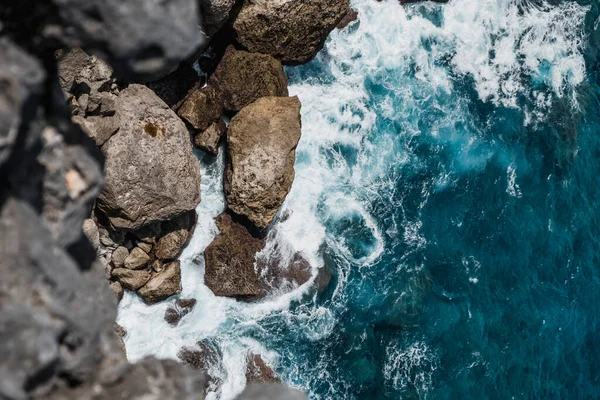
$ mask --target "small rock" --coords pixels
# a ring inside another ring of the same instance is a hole
[[[181,290],[181,282],[180,265],[179,261],[175,261],[166,265],[162,272],[157,273],[149,280],[147,284],[140,289],[138,293],[147,304],[154,304],[180,292]]]
[[[164,267],[164,263],[160,260],[155,260],[151,263],[150,267],[153,271],[157,272],[161,272],[162,271]]]
[[[83,232],[86,237],[89,241],[93,248],[97,251],[100,245],[100,239],[98,227],[93,220],[88,218],[89,219],[84,220],[83,225]]]
[[[191,311],[196,303],[196,299],[179,299],[175,301],[174,305],[168,307],[165,313],[164,319],[170,324],[174,326],[178,324],[181,319]]]
[[[266,364],[260,355],[250,353],[247,358],[246,372],[245,374],[247,383],[279,383],[281,382],[280,378],[276,376],[272,369]]]
[[[135,291],[143,287],[150,280],[151,276],[149,272],[145,270],[133,270],[126,268],[115,268],[112,272],[112,276],[120,282],[123,288],[130,290]]]
[[[175,304],[181,309],[187,309],[191,310],[195,305],[197,302],[197,300],[192,298],[190,299],[176,299]]]
[[[118,268],[123,266],[125,261],[128,257],[129,256],[129,252],[126,247],[122,246],[119,246],[112,254],[111,260],[114,266]]]
[[[208,82],[217,88],[222,93],[224,109],[235,112],[262,97],[273,96],[288,97],[288,82],[281,63],[267,54],[251,53],[246,51],[236,50],[233,46],[229,46],[211,78]]]
[[[183,102],[177,112],[178,115],[190,125],[196,131],[203,131],[220,119],[223,107],[221,97],[218,91],[211,87],[206,87],[194,90],[190,94]]]
[[[153,246],[152,245],[152,244],[141,241],[137,243],[137,247],[141,249],[146,253],[149,254],[151,251]]]
[[[139,247],[135,247],[131,252],[124,262],[124,266],[129,269],[135,270],[144,268],[150,260],[150,258],[146,252]]]
[[[181,252],[187,241],[189,234],[189,232],[183,229],[181,229],[169,233],[161,238],[159,240],[155,247],[155,254],[158,259],[165,260],[169,260],[177,258]]]
[[[199,133],[195,135],[194,140],[194,145],[199,148],[205,151],[214,155],[218,154],[219,147],[219,143],[221,139],[225,134],[227,130],[226,124],[221,120],[217,121],[219,122],[214,123],[204,131]]]

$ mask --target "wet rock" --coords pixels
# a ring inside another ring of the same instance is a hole
[[[256,354],[249,354],[247,358],[246,373],[245,373],[247,384],[254,383],[279,383],[282,381],[280,379],[273,371],[264,361],[260,355]]]
[[[289,388],[283,385],[275,384],[255,383],[247,386],[245,389],[235,400],[266,400],[264,399],[273,400],[308,400],[308,397],[298,390]]]
[[[220,139],[226,134],[227,128],[225,124],[221,119],[217,122],[212,124],[205,130],[201,132],[196,134],[194,138],[194,145],[199,148],[205,151],[214,155],[218,154]]]
[[[192,310],[196,303],[196,299],[177,299],[174,304],[170,306],[166,309],[164,317],[165,321],[174,326],[176,326],[185,315],[186,315]]]
[[[278,59],[285,64],[295,65],[309,62],[323,47],[326,39],[329,34],[346,14],[349,6],[348,0],[316,0],[294,1],[253,0],[245,1],[233,24],[238,42],[249,51],[257,53],[269,54]]]
[[[241,224],[233,220],[230,214],[224,213],[215,219],[220,232],[212,243],[205,249],[205,284],[218,296],[232,297],[250,301],[259,299],[265,296],[267,292],[267,288],[254,267],[255,254],[264,247],[264,239],[255,237]]]
[[[348,9],[345,15],[340,21],[337,26],[337,29],[342,29],[346,27],[351,23],[357,20],[358,20],[358,12],[351,7],[348,7]]]
[[[185,364],[197,370],[207,371],[209,367],[217,365],[221,363],[221,353],[217,346],[210,341],[201,341],[192,347],[184,347],[178,352],[177,357]]]
[[[264,97],[246,107],[233,118],[229,126],[227,135],[229,159],[226,170],[224,186],[228,207],[237,214],[245,216],[258,228],[266,228],[272,221],[290,190],[294,177],[295,150],[301,135],[300,102],[297,97]]]
[[[182,62],[176,70],[159,80],[147,83],[145,84],[172,109],[177,110],[184,99],[193,88],[202,86],[203,80],[189,63]]]
[[[112,253],[111,260],[114,266],[118,268],[124,266],[125,261],[129,256],[129,252],[126,247],[122,246],[120,246]]]
[[[126,268],[115,268],[112,272],[112,276],[121,283],[122,287],[129,290],[136,291],[145,285],[150,280],[151,276],[149,272],[145,270],[133,270]]]
[[[113,228],[135,230],[151,222],[169,220],[187,211],[195,209],[200,200],[200,172],[197,159],[193,156],[189,135],[183,123],[168,106],[149,89],[141,85],[131,85],[119,94],[116,105],[121,121],[120,130],[103,145],[102,150],[106,157],[105,169],[106,184],[97,201],[97,208],[105,214]]]
[[[213,36],[228,20],[233,7],[237,0],[199,0],[199,5],[202,17],[204,32],[209,36]]]
[[[233,46],[229,46],[208,83],[215,86],[222,94],[224,109],[236,112],[261,97],[274,96],[288,96],[288,81],[280,62],[269,55],[236,50]]]
[[[57,40],[72,48],[77,47],[101,56],[112,64],[118,74],[125,78],[148,80],[156,79],[174,70],[180,62],[205,41],[199,27],[197,1],[189,0],[178,0],[148,4],[145,0],[135,0],[124,3],[118,0],[94,0],[81,2],[76,0],[52,0],[55,16],[43,31],[46,38],[50,40]]]
[[[139,289],[138,293],[147,304],[153,304],[164,300],[173,295],[178,294],[181,290],[181,282],[180,265],[179,261],[174,261],[164,266],[163,270],[153,275],[146,285]]]
[[[125,268],[134,270],[143,269],[147,265],[150,260],[150,258],[147,253],[138,247],[133,248],[128,257],[124,260],[124,264]]]
[[[206,130],[212,124],[220,120],[223,107],[221,97],[218,91],[210,87],[204,87],[204,88],[193,90],[187,98],[183,102],[178,110],[177,114],[193,128],[197,132]]]
[[[188,241],[189,233],[186,229],[182,229],[175,231],[171,232],[159,239],[155,247],[155,254],[158,259],[163,260],[167,260],[176,259],[179,255]]]

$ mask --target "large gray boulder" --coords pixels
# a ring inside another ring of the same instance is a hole
[[[327,37],[347,13],[349,5],[348,0],[245,0],[241,10],[235,20],[233,26],[238,42],[251,52],[269,54],[278,59],[285,64],[296,65],[310,61],[323,47]]]
[[[234,212],[247,218],[257,227],[263,229],[270,225],[290,190],[294,177],[295,150],[301,135],[300,102],[297,97],[263,97],[241,110],[231,121],[227,135],[229,158],[226,170],[224,187],[228,206]]]
[[[198,162],[193,154],[189,134],[184,124],[168,106],[147,87],[134,84],[120,92],[116,102],[116,110],[120,117],[120,129],[101,148],[106,157],[105,170],[106,184],[97,201],[97,206],[107,217],[113,228],[134,230],[152,222],[169,220],[187,211],[194,210],[200,200],[200,171]]]

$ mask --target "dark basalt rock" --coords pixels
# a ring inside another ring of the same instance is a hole
[[[211,78],[209,79],[209,83],[219,90],[223,98],[224,108],[229,111],[236,112],[262,97],[271,96],[288,97],[288,81],[280,62],[268,55],[236,50],[233,46],[229,46]]]
[[[251,52],[267,54],[271,55],[285,64],[296,65],[308,62],[323,48],[326,38],[347,13],[349,5],[348,0],[313,0],[291,1],[255,0],[245,0],[242,7],[233,24],[237,40],[244,48]]]

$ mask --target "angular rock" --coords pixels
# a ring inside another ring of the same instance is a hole
[[[175,231],[171,232],[159,239],[155,247],[155,254],[158,259],[163,260],[169,260],[176,259],[180,254],[187,242],[189,237],[189,233],[186,229],[182,229]]]
[[[164,300],[173,295],[178,294],[181,290],[181,280],[180,265],[179,261],[175,261],[166,265],[162,271],[155,274],[145,286],[139,289],[138,293],[147,304],[153,304]]]
[[[138,241],[137,247],[144,251],[147,254],[149,254],[152,250],[153,247],[152,244],[140,241],[139,243]]]
[[[232,9],[236,2],[236,0],[199,0],[199,5],[202,17],[202,25],[203,25],[205,34],[212,37],[228,20]]]
[[[105,186],[97,201],[97,208],[107,216],[110,223],[114,228],[134,230],[152,222],[171,219],[189,210],[194,210],[200,200],[200,175],[199,164],[192,151],[189,135],[183,123],[168,106],[149,89],[141,85],[131,85],[118,95],[116,106],[121,121],[120,130],[103,145],[102,150],[106,157],[105,169],[106,179]]]
[[[145,270],[133,270],[126,268],[117,268],[112,271],[112,276],[121,283],[122,287],[129,290],[136,291],[145,285],[150,280],[151,276],[149,272]]]
[[[193,0],[178,0],[148,4],[146,0],[134,0],[124,3],[119,0],[52,0],[56,17],[43,32],[48,39],[60,41],[72,48],[79,47],[89,52],[100,55],[111,63],[118,74],[125,78],[148,80],[156,79],[174,70],[181,61],[205,42],[199,27],[197,2]]]
[[[254,383],[279,383],[282,381],[280,379],[273,371],[264,361],[260,355],[254,354],[249,354],[247,358],[246,371],[245,375],[246,377],[247,384]]]
[[[269,55],[235,50],[234,46],[229,46],[208,83],[215,86],[222,94],[224,108],[229,111],[236,112],[261,97],[273,96],[288,97],[288,82],[281,63]]]
[[[267,294],[267,287],[254,267],[255,255],[264,247],[264,239],[255,237],[241,224],[233,220],[230,214],[224,212],[216,220],[220,233],[210,245],[205,249],[205,272],[204,283],[212,290],[215,295],[220,296],[232,297],[249,301],[260,299]]]
[[[171,325],[176,326],[184,316],[188,314],[192,310],[196,303],[196,299],[177,299],[174,304],[170,306],[166,309],[164,317],[165,321]]]
[[[221,97],[218,91],[211,87],[205,87],[197,90],[193,90],[187,98],[183,102],[176,113],[189,124],[196,131],[204,131],[212,124],[220,120],[223,107]]]
[[[238,42],[249,51],[258,53],[269,54],[278,59],[285,64],[296,65],[308,62],[323,48],[326,39],[329,34],[346,14],[349,6],[348,0],[306,0],[300,1],[278,0],[246,0],[233,24]]]
[[[357,20],[358,20],[358,12],[351,7],[349,7],[345,15],[340,21],[337,26],[337,29],[342,29],[349,25],[351,23]]]
[[[177,357],[185,364],[197,370],[207,371],[210,366],[221,364],[221,353],[217,346],[209,340],[199,342],[193,347],[184,347],[178,352]]]
[[[132,249],[129,255],[124,261],[124,266],[129,269],[136,270],[143,269],[147,265],[150,260],[150,258],[146,252],[138,247]]]
[[[126,247],[122,246],[120,246],[112,253],[111,260],[114,266],[118,268],[123,266],[125,262],[129,255],[129,252]]]
[[[273,220],[291,188],[294,176],[295,150],[301,135],[300,102],[297,97],[264,97],[247,106],[231,120],[227,136],[229,157],[226,170],[224,186],[228,207],[236,213],[245,216],[258,228],[266,228]]]
[[[72,117],[72,122],[80,127],[94,142],[97,146],[101,146],[112,136],[118,131],[120,125],[119,116],[108,116],[104,117],[96,116],[90,116],[86,118],[76,115]]]
[[[205,151],[214,155],[218,155],[219,145],[221,139],[225,134],[227,130],[226,124],[221,120],[217,121],[219,122],[214,123],[206,129],[206,130],[195,135],[194,140],[194,145],[199,148]]]

